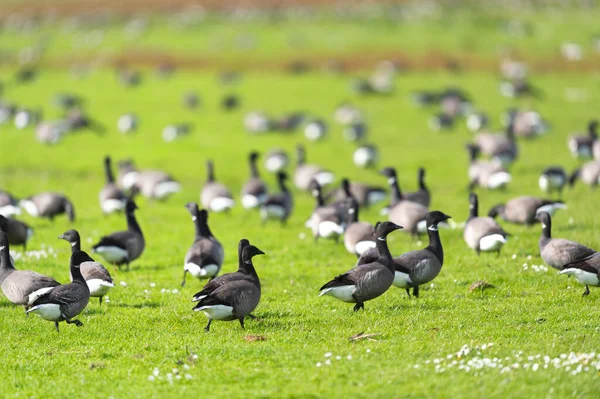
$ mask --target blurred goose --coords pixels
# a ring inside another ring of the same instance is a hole
[[[576,169],[569,178],[569,184],[572,188],[576,182],[579,178],[585,184],[590,186],[594,188],[599,184],[600,180],[600,160],[594,160],[586,163],[580,168]]]
[[[90,297],[99,297],[99,304],[102,304],[102,299],[114,286],[113,280],[107,269],[100,263],[88,256],[88,260],[83,260],[80,266],[80,271],[84,278],[90,292]],[[73,255],[76,252],[81,251],[80,240],[80,236],[77,230],[70,229],[57,238],[60,238],[70,243]],[[71,281],[74,281],[74,276],[71,274]],[[85,252],[82,253],[87,255]]]
[[[130,159],[120,160],[117,164],[118,174],[117,179],[119,186],[126,190],[131,190],[136,184],[139,173],[134,165],[133,161]]]
[[[120,186],[125,190],[129,190],[135,193],[139,192],[145,197],[151,199],[163,200],[167,198],[171,195],[181,190],[181,184],[166,172],[158,170],[144,170],[138,171],[131,160],[123,160],[118,162],[118,181]]]
[[[268,132],[271,128],[272,124],[268,116],[261,112],[257,111],[253,111],[244,116],[243,124],[246,130],[250,133],[258,134]]]
[[[293,209],[293,199],[292,194],[287,187],[285,183],[288,177],[286,173],[282,171],[277,173],[278,184],[280,192],[276,194],[271,194],[267,196],[264,202],[261,206],[260,212],[263,225],[267,219],[279,219],[284,226]]]
[[[483,113],[479,112],[475,112],[468,115],[466,119],[466,125],[468,129],[472,132],[478,132],[487,127],[489,123],[489,119],[487,115]]]
[[[203,187],[200,196],[200,200],[203,207],[214,212],[221,212],[230,210],[234,206],[234,201],[230,191],[222,184],[216,181],[215,180],[213,163],[210,159],[207,163],[207,180]]]
[[[574,276],[580,284],[587,286],[582,296],[590,295],[589,286],[600,286],[600,253],[597,252],[588,257],[566,265],[562,271],[558,274],[565,274],[569,276]]]
[[[73,109],[68,112],[65,120],[66,124],[68,130],[72,132],[76,132],[87,129],[91,130],[95,133],[99,134],[103,134],[106,130],[104,126],[100,123],[93,119],[82,110],[80,109]]]
[[[104,159],[104,165],[106,182],[99,195],[100,206],[104,214],[108,214],[121,211],[124,209],[127,198],[123,191],[115,184],[114,176],[112,170],[110,157],[106,156]]]
[[[553,216],[557,209],[565,209],[568,207],[561,201],[556,201],[547,199],[543,199],[530,196],[521,196],[512,199],[505,204],[498,204],[489,211],[488,216],[495,218],[499,216],[504,220],[512,223],[530,225],[535,224],[537,214],[541,212],[546,212]]]
[[[34,313],[46,320],[54,322],[57,332],[59,332],[59,322],[64,321],[68,324],[74,324],[78,327],[84,326],[82,322],[73,318],[82,312],[86,307],[89,301],[90,295],[90,291],[82,274],[80,269],[82,262],[88,262],[90,258],[84,251],[76,251],[72,253],[70,261],[70,269],[73,280],[71,283],[58,286],[43,294],[36,299],[27,313]]]
[[[267,188],[264,182],[260,177],[257,166],[257,161],[260,155],[254,151],[250,153],[248,158],[251,175],[249,180],[243,185],[241,194],[242,198],[241,200],[242,204],[245,209],[251,209],[259,207],[265,200],[267,196]]]
[[[348,141],[352,141],[354,142],[363,140],[366,138],[368,131],[368,127],[364,121],[359,121],[361,122],[356,122],[349,125],[345,128],[343,134],[344,138]]]
[[[57,281],[51,278],[36,272],[27,270],[16,270],[11,261],[9,251],[9,242],[6,234],[0,228],[0,288],[8,300],[14,304],[24,306],[27,310],[33,301],[46,292],[59,285]]]
[[[547,193],[552,193],[553,191],[557,191],[561,195],[564,187],[568,181],[566,173],[563,167],[556,166],[552,166],[545,169],[540,176],[538,180],[538,184],[541,190]]]
[[[445,113],[438,113],[438,114],[431,116],[428,121],[428,125],[431,130],[437,132],[443,130],[448,130],[453,127],[455,118]]]
[[[117,128],[121,133],[126,134],[134,132],[138,129],[139,121],[135,114],[127,113],[129,114],[124,114],[120,116],[117,122]]]
[[[24,129],[29,126],[39,123],[42,119],[42,110],[35,111],[27,109],[20,109],[15,113],[14,120],[14,124],[17,129],[20,130]]]
[[[99,254],[108,262],[119,266],[126,264],[129,271],[129,264],[141,255],[145,247],[145,241],[140,227],[136,219],[134,212],[138,208],[132,199],[128,199],[126,204],[125,211],[128,230],[116,232],[101,238],[99,242],[93,246],[93,251]]]
[[[195,92],[192,91],[185,93],[182,98],[182,102],[184,107],[190,109],[195,109],[199,106],[200,102],[200,98],[198,94]]]
[[[192,128],[191,124],[187,123],[176,123],[174,124],[170,124],[165,127],[162,132],[162,137],[165,142],[171,142],[177,139],[189,134],[191,132]]]
[[[43,144],[53,145],[58,143],[62,138],[67,131],[67,126],[65,122],[61,120],[56,121],[41,121],[36,125],[35,132],[36,139]]]
[[[357,182],[349,182],[349,188],[350,196],[356,200],[359,206],[368,208],[370,206],[385,200],[387,196],[386,190],[381,187],[368,185],[368,184]],[[327,200],[339,201],[348,198],[348,196],[344,191],[343,187],[334,190],[327,196]]]
[[[520,111],[512,109],[508,111],[505,116],[506,125],[512,122],[513,124],[513,129],[516,136],[530,139],[544,134],[548,130],[548,126],[539,113],[534,111]]]
[[[490,217],[479,217],[478,212],[478,196],[472,192],[469,196],[470,208],[469,216],[466,222],[463,233],[463,237],[468,246],[476,251],[478,255],[482,252],[496,252],[500,254],[501,249],[506,242],[508,234],[504,231],[496,221]]]
[[[53,221],[55,216],[66,213],[70,222],[75,221],[75,211],[72,202],[65,196],[61,194],[53,192],[42,192],[21,200],[19,204],[23,208],[32,216],[37,217],[42,217],[47,218]]]
[[[219,241],[214,237],[207,223],[208,213],[206,210],[199,210],[197,203],[191,202],[185,205],[192,217],[195,227],[195,238],[193,243],[185,255],[184,264],[184,273],[181,287],[185,286],[188,271],[194,277],[200,279],[214,279],[218,274],[224,261],[224,252],[223,247]]]
[[[586,258],[598,252],[577,242],[558,238],[552,238],[551,229],[552,231],[551,216],[546,212],[541,212],[536,216],[542,225],[542,230],[539,242],[540,255],[545,263],[558,270],[563,270],[566,265]]]
[[[0,190],[0,215],[7,217],[11,217],[16,216],[21,214],[21,210],[18,205],[18,201],[13,195],[6,191]]]
[[[314,179],[322,186],[332,183],[335,177],[331,172],[323,170],[320,166],[312,164],[305,164],[305,151],[303,146],[298,145],[296,149],[297,155],[297,164],[294,176],[294,185],[300,190],[307,191],[310,187],[311,181]]]
[[[346,221],[344,214],[343,208],[335,205],[325,205],[322,195],[321,187],[317,181],[313,179],[311,186],[312,194],[316,202],[315,208],[309,220],[310,227],[312,231],[315,243],[320,237],[334,239],[337,241],[344,232],[344,225]]]
[[[10,219],[6,218],[2,215],[0,215],[0,229],[5,232],[11,245],[22,245],[25,252],[27,243],[33,235],[33,229],[25,223],[14,219]]]
[[[479,148],[474,145],[470,144],[466,146],[469,152],[470,164],[468,171],[468,176],[470,181],[469,188],[471,190],[478,186],[490,189],[503,188],[510,182],[512,178],[505,168],[494,162],[478,160]]]
[[[345,247],[349,253],[359,256],[368,250],[376,247],[376,242],[373,225],[367,222],[359,222],[359,207],[351,206],[348,211],[350,218],[348,225],[344,234],[344,243]]]
[[[593,148],[594,142],[598,141],[597,129],[598,125],[598,121],[593,120],[588,123],[588,135],[581,135],[575,134],[570,136],[567,141],[568,147],[573,157],[578,159],[591,158],[593,155]]]
[[[377,298],[387,291],[391,286],[394,281],[394,263],[387,244],[387,237],[391,232],[403,228],[391,222],[380,222],[375,227],[376,244],[379,255],[378,259],[373,262],[357,266],[347,272],[336,277],[321,287],[319,296],[328,295],[347,303],[355,303],[354,312],[364,308],[364,302]]]
[[[363,168],[374,167],[378,161],[379,155],[377,147],[371,144],[363,144],[356,149],[353,154],[353,161],[356,166]]]
[[[239,97],[235,95],[231,94],[226,94],[221,100],[221,106],[223,110],[228,111],[232,111],[238,108],[239,107],[241,102]]]
[[[196,311],[201,311],[210,319],[204,331],[208,332],[211,324],[213,320],[230,321],[238,319],[243,329],[245,316],[249,316],[259,303],[261,296],[261,289],[260,280],[256,272],[252,263],[252,258],[257,255],[262,255],[265,253],[253,245],[247,245],[242,252],[242,259],[248,274],[252,276],[252,279],[237,279],[227,282],[220,286],[198,301],[198,304],[192,309]]]
[[[418,182],[419,190],[415,192],[407,193],[403,193],[403,199],[414,202],[418,203],[426,207],[430,207],[431,197],[430,192],[424,181],[426,170],[422,167],[418,169]]]
[[[317,141],[321,140],[325,138],[327,134],[327,126],[323,120],[317,119],[310,122],[306,125],[304,130],[304,134],[307,139],[311,141]]]
[[[361,111],[353,105],[347,103],[343,103],[337,107],[334,113],[334,118],[337,123],[344,125],[349,125],[353,123],[356,123],[362,120],[363,118]]]
[[[380,174],[387,177],[388,183],[390,190],[390,203],[380,211],[380,215],[385,215],[389,214],[389,210],[401,201],[402,197],[397,180],[397,174],[395,168],[390,167],[386,167],[380,171]]]
[[[426,226],[425,222],[428,212],[428,208],[421,204],[407,199],[403,196],[397,181],[395,169],[389,167],[382,170],[381,173],[388,178],[392,193],[388,215],[389,220],[404,227],[404,231],[408,232],[414,236],[418,234],[426,232]]]
[[[284,151],[277,149],[270,151],[266,156],[264,165],[267,170],[272,173],[276,173],[283,170],[287,167],[289,163],[289,159],[287,155]]]

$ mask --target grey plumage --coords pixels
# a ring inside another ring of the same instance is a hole
[[[480,217],[478,214],[478,196],[472,192],[469,196],[470,208],[469,218],[467,219],[463,233],[463,238],[469,247],[476,250],[479,255],[481,251],[487,252],[495,251],[499,254],[502,247],[506,242],[507,234],[493,218],[489,217]]]
[[[24,208],[31,216],[38,217],[43,217],[52,220],[58,215],[66,213],[72,223],[75,219],[75,212],[73,204],[67,197],[62,194],[51,192],[42,192],[24,199],[20,201],[20,206]]]
[[[150,199],[163,200],[167,198],[171,195],[181,190],[181,184],[174,179],[171,175],[163,171],[157,170],[138,170],[134,165],[132,160],[121,160],[118,164],[118,175],[117,180],[120,186],[125,190],[129,190],[134,194],[139,193],[145,197]]]
[[[358,182],[349,182],[349,190],[353,198],[358,202],[359,206],[368,208],[368,207],[385,199],[386,195],[386,190],[382,187],[374,186]],[[342,187],[335,189],[327,195],[326,201],[332,201],[336,202],[342,200],[347,199],[347,195]]]
[[[257,161],[259,158],[259,154],[253,150],[249,155],[250,179],[243,185],[241,193],[241,199],[243,207],[247,209],[258,208],[265,200],[268,193],[267,186],[261,178],[257,166]]]
[[[214,171],[214,163],[210,160],[206,162],[207,168],[207,180],[202,189],[200,196],[200,201],[203,208],[216,212],[226,211],[233,207],[234,203],[232,195],[228,188],[215,180]]]
[[[287,179],[287,174],[281,170],[277,174],[280,193],[277,193],[268,195],[261,206],[260,213],[263,224],[270,218],[280,220],[282,224],[285,224],[293,209],[293,198],[292,194],[287,187],[285,183]]]
[[[597,131],[598,121],[593,120],[588,123],[588,131],[586,135],[582,135],[576,134],[570,136],[567,141],[568,148],[574,157],[579,159],[590,158],[593,156],[593,148],[594,142],[598,141]]]
[[[321,188],[320,184],[314,179],[311,184],[312,195],[315,198],[316,204],[310,218],[310,225],[313,236],[316,242],[320,237],[327,238],[332,238],[337,240],[344,232],[344,225],[346,221],[346,215],[344,206],[334,205],[326,205],[323,200]]]
[[[477,146],[470,144],[466,146],[469,152],[470,164],[468,169],[469,189],[473,189],[478,186],[490,189],[494,189],[503,187],[511,181],[511,176],[503,166],[497,162],[478,160],[477,158],[480,151]]]
[[[415,191],[416,192],[403,193],[403,199],[414,202],[418,203],[428,208],[431,202],[431,195],[429,190],[424,181],[426,172],[424,168],[418,168],[418,182],[419,190]]]
[[[27,244],[28,240],[32,237],[33,233],[33,229],[25,223],[14,219],[9,219],[0,214],[0,229],[4,231],[8,237],[8,240],[11,245],[22,245],[25,251]]]
[[[127,197],[124,192],[116,185],[112,171],[111,162],[111,158],[107,155],[104,160],[104,165],[106,182],[99,194],[99,198],[100,206],[104,214],[108,214],[117,211],[124,210]]]
[[[575,182],[579,179],[585,184],[590,186],[594,188],[599,184],[600,180],[600,160],[594,160],[586,163],[580,168],[575,170],[572,174],[569,179],[569,185],[574,186]]]
[[[304,147],[298,145],[296,149],[297,155],[297,164],[294,175],[294,185],[300,190],[305,191],[309,189],[312,181],[315,180],[322,186],[330,183],[334,180],[334,176],[331,172],[323,170],[320,166],[313,164],[307,164]]]
[[[541,190],[545,192],[550,193],[556,191],[560,194],[562,194],[563,188],[567,184],[568,180],[565,170],[559,166],[551,166],[544,169],[538,180],[538,184]]]
[[[344,233],[344,245],[348,252],[358,256],[370,249],[376,247],[376,239],[373,225],[367,222],[359,222],[359,207],[353,206],[348,210],[350,217],[349,223]]]
[[[512,199],[505,204],[496,205],[489,211],[488,216],[494,218],[500,216],[504,220],[512,223],[530,225],[536,223],[536,216],[540,211],[545,211],[553,215],[557,209],[565,209],[566,205],[562,201],[558,201],[538,198],[530,196],[522,196]]]

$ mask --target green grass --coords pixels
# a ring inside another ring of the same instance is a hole
[[[351,268],[356,260],[340,245],[299,238],[314,202],[308,195],[296,192],[296,208],[287,228],[274,224],[261,228],[258,215],[235,208],[231,214],[210,214],[210,226],[227,251],[223,272],[235,270],[237,241],[244,236],[267,254],[254,262],[263,284],[263,298],[255,313],[261,321],[248,321],[244,332],[237,323],[213,323],[210,334],[203,331],[207,318],[191,311],[190,298],[203,284],[190,279],[185,289],[180,287],[183,256],[192,240],[193,228],[183,204],[198,198],[207,157],[215,160],[217,177],[238,193],[247,176],[246,155],[252,148],[265,152],[275,146],[290,150],[303,139],[301,132],[290,136],[273,135],[249,136],[240,125],[245,112],[258,108],[274,114],[300,109],[331,122],[330,138],[322,142],[307,144],[308,159],[333,170],[337,175],[384,186],[385,180],[373,172],[360,170],[351,165],[353,146],[341,140],[341,127],[333,124],[331,114],[342,99],[350,100],[366,112],[371,129],[371,140],[381,143],[382,165],[397,166],[403,190],[414,190],[417,166],[426,166],[433,195],[432,209],[441,209],[460,223],[468,214],[465,144],[470,138],[462,124],[452,133],[434,134],[425,127],[430,111],[413,108],[407,94],[414,89],[459,85],[471,94],[477,106],[494,116],[494,126],[499,126],[497,115],[509,105],[532,106],[552,122],[552,132],[536,141],[521,142],[521,158],[513,169],[514,180],[505,192],[480,191],[480,210],[522,194],[540,195],[536,184],[540,170],[550,164],[562,164],[570,170],[575,167],[564,142],[570,132],[583,130],[600,105],[600,75],[540,75],[533,81],[547,92],[545,98],[532,103],[506,100],[498,96],[496,76],[479,74],[408,74],[397,77],[397,93],[385,98],[355,98],[348,92],[348,79],[319,73],[294,78],[283,74],[249,73],[236,87],[224,88],[216,82],[216,72],[180,72],[166,82],[148,75],[142,87],[127,90],[118,85],[110,71],[100,71],[82,80],[73,80],[66,72],[43,70],[36,84],[6,89],[5,98],[33,107],[43,106],[48,118],[60,115],[50,104],[54,92],[65,91],[86,95],[88,112],[109,127],[103,138],[88,132],[67,137],[56,147],[44,147],[36,142],[31,130],[18,131],[11,126],[0,126],[0,187],[22,197],[45,189],[65,192],[75,203],[78,219],[72,226],[63,217],[52,223],[23,216],[36,230],[29,249],[55,248],[57,258],[18,261],[17,268],[36,270],[67,282],[69,246],[55,237],[74,226],[82,233],[84,251],[102,235],[125,227],[123,216],[102,217],[96,196],[103,184],[102,157],[109,153],[116,159],[132,156],[140,167],[166,169],[183,183],[183,191],[161,204],[140,199],[138,216],[148,247],[129,272],[111,270],[118,285],[109,293],[110,303],[100,306],[93,300],[81,316],[83,328],[63,324],[58,335],[50,322],[24,316],[22,310],[0,299],[1,365],[0,391],[3,397],[70,397],[83,394],[90,397],[180,397],[184,394],[225,397],[505,397],[594,398],[600,389],[597,369],[574,375],[564,369],[523,370],[528,356],[597,352],[600,342],[600,290],[592,288],[589,297],[581,298],[583,287],[554,271],[536,272],[522,268],[523,263],[541,265],[537,245],[539,228],[504,225],[513,235],[500,256],[477,255],[466,247],[460,230],[441,230],[446,257],[442,273],[417,301],[396,288],[367,304],[364,312],[352,313],[352,306],[329,298],[317,298],[318,288],[332,277]],[[554,234],[600,248],[596,194],[579,185],[564,195],[570,208],[554,217]],[[505,373],[496,368],[465,372],[452,368],[437,374],[431,360],[457,353],[464,344],[472,347],[495,343],[483,352],[485,357],[511,358],[505,364],[515,363],[515,352],[523,351],[522,367]],[[193,121],[195,132],[179,141],[164,145],[159,134],[167,122]],[[141,115],[141,130],[133,136],[121,136],[114,127],[119,114],[131,111]],[[399,231],[389,238],[394,255],[423,246]],[[242,109],[229,114],[217,108],[221,94],[237,92],[243,100]],[[198,112],[181,109],[181,95],[192,88],[203,95],[203,106]],[[569,103],[563,93],[569,87],[585,88],[590,96],[586,103]],[[376,341],[348,342],[349,337],[359,332],[380,333]],[[496,288],[470,294],[469,284],[484,279]],[[174,368],[193,377],[169,383],[164,376]],[[378,221],[378,208],[360,212],[363,220]],[[266,341],[246,342],[245,335],[264,336]],[[157,367],[163,379],[147,380]],[[325,364],[327,352],[332,352],[331,365]],[[264,176],[274,188],[273,176]]]

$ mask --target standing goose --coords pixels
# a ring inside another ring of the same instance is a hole
[[[224,252],[223,247],[219,241],[214,237],[207,223],[208,213],[206,210],[199,210],[197,203],[191,202],[186,204],[186,207],[192,216],[192,220],[195,226],[195,239],[185,256],[184,263],[184,273],[181,287],[185,286],[186,276],[188,272],[194,277],[200,279],[215,278],[220,270],[224,259]]]
[[[4,231],[8,238],[9,243],[12,245],[22,245],[25,252],[27,244],[29,239],[33,236],[33,231],[31,227],[24,223],[18,220],[5,218],[4,216],[0,215],[0,230]]]
[[[127,199],[124,193],[115,183],[115,182],[111,166],[111,158],[107,155],[104,159],[105,176],[106,182],[99,195],[100,206],[104,214],[109,214],[115,212],[121,211],[125,208],[126,200]]]
[[[83,261],[80,265],[80,271],[84,278],[90,292],[90,297],[99,297],[99,304],[102,304],[102,299],[114,286],[113,280],[107,269],[99,262],[94,261],[89,255],[88,259]],[[57,238],[60,238],[70,243],[73,255],[76,252],[81,251],[80,240],[80,236],[77,230],[70,229]],[[71,281],[74,281],[74,276],[71,274]],[[84,251],[83,253],[87,255]]]
[[[132,199],[128,199],[126,204],[125,211],[128,230],[116,232],[101,238],[99,242],[93,246],[93,251],[99,254],[108,262],[119,266],[126,264],[129,271],[129,264],[141,255],[145,247],[145,241],[140,227],[135,217],[134,211],[138,208]]]
[[[254,151],[249,154],[249,164],[251,175],[250,179],[245,184],[242,189],[242,204],[245,209],[251,209],[259,207],[264,201],[267,196],[267,188],[264,182],[260,177],[257,166],[257,161],[260,155]]]
[[[425,169],[421,167],[418,170],[418,180],[419,190],[415,192],[406,193],[402,196],[406,200],[418,203],[426,207],[430,207],[431,197],[430,192],[424,181],[425,175]]]
[[[376,247],[376,243],[373,225],[367,222],[359,222],[359,207],[355,206],[351,206],[348,211],[350,218],[348,225],[344,234],[344,245],[348,252],[355,255],[360,256],[368,250]]]
[[[380,222],[375,227],[376,244],[379,255],[378,259],[370,263],[357,266],[347,272],[336,277],[321,287],[319,296],[328,295],[347,303],[355,303],[354,312],[364,308],[364,302],[379,297],[389,289],[394,281],[394,263],[392,258],[386,241],[388,234],[403,227],[390,222]]]
[[[345,191],[343,186],[334,190],[327,195],[327,200],[339,201],[351,197],[355,199],[360,207],[369,207],[369,206],[382,201],[386,198],[387,194],[384,188],[377,186],[372,186],[364,183],[356,182],[350,182],[349,187],[350,197]]]
[[[381,210],[381,215],[385,215],[389,214],[389,210],[401,201],[402,194],[400,191],[397,181],[397,176],[395,168],[390,167],[386,167],[379,172],[387,178],[390,191],[390,201],[388,205]]]
[[[588,123],[588,135],[579,135],[575,134],[570,136],[567,143],[570,151],[574,158],[580,159],[589,158],[593,157],[593,147],[598,138],[597,132],[598,122],[599,121],[593,120]]]
[[[315,180],[322,186],[329,184],[334,181],[334,176],[331,172],[323,170],[320,166],[313,164],[306,164],[304,146],[298,145],[296,149],[297,155],[297,164],[294,176],[294,183],[297,188],[304,191],[310,189],[310,186],[313,179]]]
[[[206,209],[216,212],[228,211],[233,207],[234,201],[230,191],[222,184],[216,181],[215,180],[213,163],[210,159],[207,163],[207,181],[204,185],[200,195],[201,204]]]
[[[280,170],[277,175],[280,192],[276,194],[269,194],[261,207],[260,212],[263,225],[268,219],[279,219],[284,226],[293,209],[293,199],[292,194],[287,187],[285,183],[288,177],[286,173]]]
[[[89,261],[90,258],[88,254],[82,251],[76,251],[72,253],[70,261],[70,270],[73,280],[71,283],[58,286],[45,293],[35,300],[27,313],[33,312],[42,318],[49,321],[53,321],[57,332],[59,332],[59,322],[64,321],[68,324],[74,324],[78,327],[84,326],[82,322],[73,318],[82,312],[86,307],[89,301],[90,295],[90,291],[80,269],[81,264]]]
[[[419,293],[419,286],[427,283],[433,280],[441,271],[444,261],[444,253],[438,230],[438,224],[452,217],[438,211],[432,211],[427,216],[427,228],[429,239],[429,245],[425,248],[421,250],[410,251],[398,257],[394,258],[395,270],[394,286],[401,288],[405,288],[410,297],[409,289],[413,287],[413,296],[418,297]]]
[[[197,311],[201,311],[210,319],[204,331],[209,332],[210,326],[213,320],[230,321],[238,319],[243,329],[244,327],[244,320],[256,307],[260,301],[261,295],[261,289],[260,280],[255,270],[252,262],[252,258],[257,255],[262,255],[265,253],[253,245],[247,245],[242,252],[242,259],[245,265],[245,269],[252,278],[250,279],[236,279],[229,281],[218,287],[200,300],[193,310]]]
[[[590,295],[589,286],[591,285],[596,287],[600,286],[600,253],[597,252],[588,257],[566,265],[562,271],[558,274],[565,274],[569,276],[574,276],[580,284],[587,286],[582,296]]]
[[[18,205],[18,200],[12,195],[8,192],[0,190],[0,215],[7,217],[12,217],[20,214],[21,210]]]
[[[468,176],[470,181],[469,186],[471,190],[478,186],[490,189],[502,188],[508,184],[511,180],[511,175],[501,166],[494,162],[477,160],[478,155],[480,151],[477,146],[470,144],[466,146],[469,152],[470,164],[468,171]]]
[[[283,150],[275,149],[269,152],[266,157],[264,165],[267,170],[272,173],[276,173],[283,170],[288,166],[289,162],[289,157]]]
[[[8,238],[4,232],[0,229],[0,285],[2,292],[11,303],[18,305],[22,305],[27,309],[31,303],[41,295],[59,285],[57,281],[51,278],[36,272],[27,270],[16,270],[13,265],[10,259]]]
[[[325,205],[322,195],[321,187],[317,181],[314,179],[311,185],[312,190],[312,194],[316,202],[315,208],[309,220],[315,242],[321,237],[334,239],[337,241],[344,232],[344,225],[345,219],[343,216],[343,208],[333,205]]]
[[[478,196],[474,193],[469,194],[470,212],[463,233],[463,237],[468,246],[476,251],[478,255],[482,252],[496,252],[500,254],[501,249],[507,240],[507,234],[499,225],[495,220],[490,217],[478,217]]]
[[[72,202],[65,196],[61,194],[52,192],[42,192],[24,199],[20,201],[20,206],[24,208],[31,216],[49,218],[52,222],[55,216],[66,213],[70,222],[75,221],[75,211]]]
[[[595,160],[585,163],[581,168],[577,169],[573,172],[569,178],[569,185],[572,187],[579,178],[582,182],[594,188],[599,184],[600,180],[600,160]]]
[[[504,220],[512,223],[530,225],[536,223],[536,217],[539,212],[548,212],[551,216],[559,209],[565,209],[568,207],[561,201],[557,201],[546,199],[542,199],[530,196],[520,196],[509,201],[505,204],[498,204],[489,211],[488,216],[495,218],[499,215]]]
[[[540,255],[545,263],[558,270],[563,270],[566,265],[586,258],[598,252],[577,242],[558,238],[552,238],[551,229],[551,216],[546,212],[541,212],[536,216],[542,225],[542,230],[539,242]]]
[[[557,191],[561,195],[564,187],[568,181],[565,169],[559,166],[552,166],[545,169],[540,176],[538,180],[538,184],[541,190],[547,193],[552,193],[550,192]]]

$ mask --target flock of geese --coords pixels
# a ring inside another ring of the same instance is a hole
[[[298,144],[293,171],[287,152],[275,149],[266,154],[263,166],[277,177],[277,191],[271,192],[261,177],[258,151],[248,153],[248,179],[241,188],[239,198],[243,209],[258,211],[263,224],[277,222],[284,228],[294,209],[294,195],[306,192],[313,197],[315,205],[305,224],[315,240],[341,240],[349,253],[358,258],[354,267],[325,283],[320,289],[320,296],[329,296],[354,305],[355,312],[363,308],[366,302],[382,295],[393,286],[404,289],[409,296],[419,297],[419,288],[435,279],[441,272],[444,262],[444,251],[439,229],[457,226],[445,212],[430,209],[433,195],[425,180],[426,169],[417,170],[418,190],[410,193],[401,191],[395,167],[385,167],[378,172],[387,182],[387,187],[357,182],[344,178],[337,189],[324,190],[337,179],[332,172],[308,161],[305,148]],[[60,322],[82,326],[76,318],[86,307],[91,297],[103,298],[115,284],[105,266],[81,250],[81,239],[77,230],[71,229],[58,236],[71,245],[70,272],[72,281],[66,285],[35,271],[16,269],[9,251],[11,245],[26,248],[34,229],[17,218],[23,210],[33,217],[53,219],[64,214],[71,222],[76,223],[75,205],[64,193],[43,192],[20,199],[6,191],[0,191],[0,287],[9,301],[54,323],[58,332]],[[208,317],[207,333],[213,320],[238,320],[243,328],[245,317],[251,317],[261,298],[261,283],[252,259],[265,253],[245,239],[238,241],[238,271],[220,275],[226,249],[213,234],[208,221],[210,212],[227,212],[237,205],[232,190],[218,180],[214,160],[206,160],[206,182],[201,189],[199,203],[189,202],[185,206],[191,217],[195,230],[193,243],[183,258],[183,287],[188,277],[209,281],[193,298],[194,310],[202,312]],[[478,196],[472,191],[468,197],[469,211],[463,232],[465,244],[477,253],[494,252],[499,255],[510,236],[496,219],[515,224],[530,225],[540,222],[542,228],[539,244],[540,255],[547,264],[585,285],[584,295],[589,295],[589,286],[600,286],[600,253],[580,243],[551,237],[551,218],[556,211],[566,207],[563,201],[522,195],[490,209],[487,216],[480,216]],[[139,169],[131,159],[118,162],[115,176],[111,159],[108,155],[103,160],[105,183],[98,196],[100,210],[105,214],[123,212],[127,229],[104,235],[91,250],[109,264],[127,268],[144,253],[145,238],[136,216],[135,195],[162,201],[181,190],[181,184],[166,171]],[[514,110],[507,114],[505,132],[492,134],[484,128],[487,120],[481,113],[472,113],[466,118],[469,128],[480,130],[466,147],[470,163],[466,174],[471,192],[474,188],[498,189],[510,184],[512,178],[509,168],[519,157],[518,137],[533,137],[543,131],[539,118],[522,111]],[[562,194],[563,188],[579,179],[594,187],[600,180],[600,142],[597,137],[597,121],[589,121],[587,134],[575,135],[568,139],[568,150],[577,158],[595,158],[569,175],[561,166],[551,166],[540,173],[539,186],[545,192]],[[439,128],[449,121],[454,122],[465,108],[466,96],[457,89],[449,89],[439,93],[414,93],[420,102],[427,105],[438,104],[444,112],[433,125]],[[336,110],[335,119],[348,126],[344,136],[351,140],[363,140],[368,130],[357,108],[344,103]],[[392,255],[387,243],[387,236],[398,229],[415,237],[428,234],[428,245],[423,249]],[[289,124],[301,125],[303,118],[299,116],[275,123],[258,112],[244,118],[248,131],[287,129]],[[377,161],[376,146],[362,142],[353,155],[353,161],[360,167],[373,167]],[[379,214],[387,220],[373,224],[359,219],[360,211],[386,200]],[[310,140],[319,140],[328,130],[322,119],[305,123],[305,136]],[[79,128],[91,127],[91,121],[80,122]],[[193,99],[187,98],[186,103],[192,107]]]

